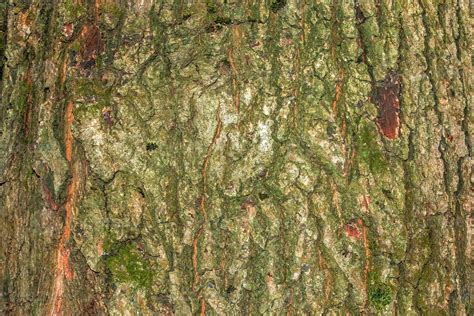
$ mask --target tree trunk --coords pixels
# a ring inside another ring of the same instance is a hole
[[[10,0],[0,4],[0,127],[0,313],[16,315],[153,314],[200,315],[319,314],[473,315],[472,230],[472,155],[471,24],[468,0],[417,1],[363,0],[346,1],[272,0],[140,0]]]

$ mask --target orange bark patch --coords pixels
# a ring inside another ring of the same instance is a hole
[[[61,68],[60,69],[59,75],[59,79],[61,86],[64,84],[66,78],[67,72],[67,58],[64,58],[64,60]]]
[[[340,82],[339,81],[336,85],[336,90],[334,99],[332,103],[332,108],[333,112],[335,115],[336,117],[337,111],[337,102],[339,101],[342,89],[342,83]]]
[[[201,304],[201,311],[200,315],[203,316],[205,315],[206,307],[205,300],[203,299],[200,300]]]
[[[62,294],[64,285],[63,284],[63,278],[58,278],[56,277],[55,279],[53,293],[53,302],[52,309],[50,314],[53,315],[61,315],[62,301]]]
[[[29,13],[28,11],[21,11],[18,15],[18,27],[24,34],[25,35],[29,34],[31,31],[31,27],[30,29],[31,24],[31,20],[29,16],[28,17]]]
[[[360,196],[359,195],[358,200],[360,205],[365,211],[369,211],[369,208],[371,200],[370,196],[365,194]]]
[[[99,240],[97,246],[97,252],[98,256],[102,256],[104,251],[103,248],[103,241],[101,240]]]
[[[64,287],[64,278],[70,281],[73,277],[73,273],[70,267],[69,260],[69,250],[66,246],[67,241],[69,240],[74,202],[78,186],[78,178],[75,171],[72,160],[72,154],[73,138],[72,133],[73,111],[73,104],[70,100],[67,105],[65,113],[65,134],[64,138],[66,159],[69,165],[69,168],[71,172],[71,180],[66,190],[67,194],[64,206],[65,212],[65,221],[63,231],[59,243],[57,253],[57,264],[52,296],[53,302],[51,314],[54,315],[58,315],[62,314],[62,299]]]
[[[363,285],[365,293],[367,294],[367,283],[368,275],[370,268],[370,252],[368,240],[367,235],[367,228],[362,219],[358,217],[357,221],[351,222],[353,223],[346,224],[345,229],[346,235],[357,240],[362,240],[362,245],[364,249],[365,260],[363,274]]]
[[[69,249],[64,249],[62,257],[63,261],[64,270],[64,274],[67,280],[72,280],[73,276],[73,273],[70,267],[69,260],[69,256],[70,252]]]
[[[339,74],[340,79],[337,81],[335,89],[335,96],[332,103],[332,108],[334,116],[335,117],[337,117],[337,103],[339,102],[341,95],[342,91],[342,87],[344,78],[344,72],[342,69]]]
[[[361,233],[357,224],[356,224],[350,223],[352,224],[347,224],[345,227],[346,234],[348,237],[352,237],[358,239],[362,238],[361,237]]]

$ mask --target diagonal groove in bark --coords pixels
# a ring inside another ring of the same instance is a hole
[[[471,306],[472,288],[469,284],[468,274],[472,273],[473,269],[466,266],[466,262],[471,259],[466,256],[467,245],[468,245],[467,239],[472,237],[467,232],[466,225],[470,225],[470,215],[468,210],[464,211],[462,203],[464,192],[470,189],[466,187],[463,169],[465,162],[472,160],[472,149],[471,136],[469,126],[469,119],[471,116],[471,110],[466,92],[466,80],[462,63],[461,47],[460,44],[461,39],[468,41],[463,20],[461,14],[460,1],[458,0],[456,4],[456,15],[459,31],[458,37],[455,38],[457,59],[461,64],[459,67],[459,75],[461,82],[462,90],[462,94],[464,102],[463,116],[461,127],[464,134],[464,142],[467,148],[467,155],[463,157],[458,157],[456,170],[458,179],[458,184],[455,193],[455,222],[456,252],[456,267],[460,276],[461,284],[461,291],[460,296],[465,305],[466,314],[471,314],[474,308]],[[469,198],[469,192],[466,197]],[[472,249],[470,252],[472,256]]]

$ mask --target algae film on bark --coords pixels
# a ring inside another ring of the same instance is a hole
[[[472,153],[472,72],[471,9],[468,1],[310,0],[50,0],[5,0],[0,5],[0,315],[277,315],[473,315],[472,205],[474,200]]]

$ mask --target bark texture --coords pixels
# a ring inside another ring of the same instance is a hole
[[[16,315],[80,315],[87,314],[200,315],[320,314],[473,315],[472,212],[474,174],[472,168],[471,9],[465,0],[424,0],[402,1],[378,0],[162,0],[10,0],[0,3],[0,285],[0,313]]]

